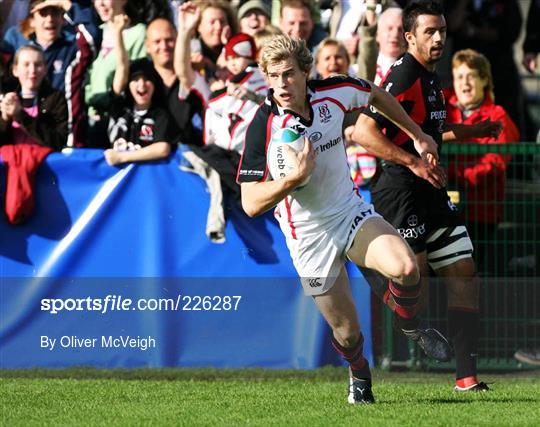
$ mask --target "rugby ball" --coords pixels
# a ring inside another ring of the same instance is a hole
[[[295,169],[294,163],[291,159],[285,147],[287,146],[297,152],[301,151],[304,146],[304,138],[301,134],[294,130],[289,128],[283,128],[273,134],[267,151],[267,163],[268,169],[273,180],[277,180],[286,177],[289,173]],[[305,186],[310,181],[310,176],[297,187],[298,188]]]

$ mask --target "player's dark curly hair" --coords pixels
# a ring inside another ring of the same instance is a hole
[[[439,1],[435,0],[417,0],[410,3],[404,8],[403,13],[403,24],[404,32],[414,32],[416,28],[417,20],[418,15],[443,15],[444,11],[443,7]]]

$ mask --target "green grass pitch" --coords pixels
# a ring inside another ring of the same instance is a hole
[[[254,369],[230,370],[206,369],[125,369],[103,370],[88,368],[49,370],[0,370],[0,423],[5,426],[54,425],[237,425],[282,426],[295,425],[324,426],[328,425],[389,426],[540,426],[540,372],[534,371],[511,374],[482,374],[482,380],[493,383],[491,392],[465,395],[452,392],[452,373],[389,373],[378,370],[374,371],[374,393],[378,403],[371,406],[354,406],[346,403],[347,373],[345,368],[328,368],[309,371]]]

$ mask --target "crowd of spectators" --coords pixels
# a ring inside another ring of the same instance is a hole
[[[325,78],[334,74],[348,74],[381,83],[390,67],[406,50],[400,11],[407,1],[377,0],[340,1],[310,0],[156,0],[4,0],[1,4],[2,57],[1,66],[1,145],[30,142],[57,150],[67,147],[103,148],[106,160],[111,165],[164,158],[178,147],[203,161],[205,171],[218,171],[224,191],[238,197],[233,171],[242,152],[239,135],[249,122],[249,111],[264,99],[266,88],[256,64],[257,55],[267,38],[280,33],[305,40],[315,59],[313,77]],[[458,90],[450,96],[448,106],[450,119],[465,123],[483,115],[486,107],[497,103],[504,112],[503,135],[510,135],[507,139],[495,138],[499,143],[535,138],[536,130],[528,117],[523,90],[514,58],[514,45],[524,23],[517,0],[459,0],[446,3],[450,56],[458,50],[475,49],[467,55],[482,58],[491,68],[488,87],[474,106],[464,106]],[[536,72],[539,47],[538,21],[540,1],[532,0],[528,14],[522,66],[531,73]],[[374,173],[376,163],[360,147],[348,146],[353,178],[358,185],[365,185]],[[45,108],[52,98],[56,100],[53,108]],[[462,66],[471,67],[471,62],[464,60]],[[480,80],[487,78],[479,68]]]

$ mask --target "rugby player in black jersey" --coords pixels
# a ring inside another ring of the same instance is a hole
[[[383,159],[382,173],[372,189],[372,198],[376,211],[392,224],[409,244],[415,253],[423,281],[423,296],[427,295],[428,264],[438,276],[443,277],[447,286],[448,304],[448,336],[453,342],[456,360],[456,391],[488,391],[487,384],[478,381],[476,364],[479,333],[479,287],[475,275],[475,264],[472,257],[473,247],[467,231],[445,189],[446,179],[444,174],[435,179],[418,174],[416,168],[418,155],[412,140],[404,133],[373,108],[362,113],[351,136],[371,153]],[[382,83],[382,87],[395,96],[414,121],[439,144],[444,140],[467,140],[467,137],[497,134],[500,130],[500,123],[485,121],[476,126],[449,126],[445,124],[446,113],[444,97],[435,70],[435,65],[442,57],[446,36],[446,24],[441,5],[435,1],[421,0],[409,4],[403,11],[403,22],[408,48],[404,56],[395,63]],[[415,320],[407,324],[396,322],[405,330],[418,328]]]

